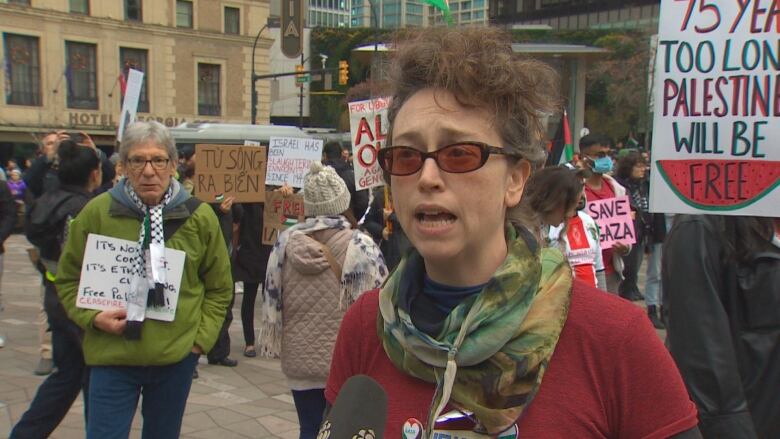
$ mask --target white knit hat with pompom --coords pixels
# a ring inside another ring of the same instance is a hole
[[[328,166],[324,166],[320,161],[312,161],[309,172],[305,175],[304,180],[303,194],[305,215],[309,217],[318,216],[330,216],[339,215],[346,211],[350,205],[351,197],[346,185],[342,178],[338,175],[334,168]]]

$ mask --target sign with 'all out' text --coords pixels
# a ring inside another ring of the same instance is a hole
[[[650,210],[655,212],[774,216],[780,215],[780,70],[780,1],[774,0],[662,0],[658,44],[656,53],[654,95],[655,116],[653,132]]]
[[[377,98],[369,100],[352,102],[348,103],[350,118],[350,129],[353,152],[353,164],[356,190],[362,190],[384,185],[383,173],[378,161],[378,151],[384,146],[387,127],[387,109],[390,102],[389,98]]]
[[[630,204],[627,196],[623,196],[597,200],[589,201],[586,207],[586,211],[595,221],[598,226],[600,235],[599,242],[602,250],[610,248],[616,243],[629,244],[634,244],[636,241],[636,237],[633,220],[631,215]]]
[[[84,254],[76,303],[77,307],[96,310],[125,309],[131,281],[133,263],[140,249],[137,242],[95,234],[89,234]],[[164,293],[165,303],[164,307],[149,307],[146,311],[146,318],[165,321],[174,321],[186,254],[180,250],[165,248],[162,262],[166,272],[166,280]]]

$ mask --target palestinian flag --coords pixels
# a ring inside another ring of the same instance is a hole
[[[573,160],[574,155],[574,151],[570,128],[568,118],[567,111],[564,109],[561,120],[561,122],[552,141],[547,159],[546,166],[555,166]]]
[[[428,4],[441,11],[445,20],[449,26],[453,26],[453,21],[452,16],[450,11],[449,0],[423,0]]]

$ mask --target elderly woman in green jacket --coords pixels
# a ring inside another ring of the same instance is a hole
[[[125,177],[112,190],[93,199],[72,222],[59,264],[56,284],[60,298],[69,315],[85,332],[83,345],[86,364],[91,366],[88,401],[87,438],[127,438],[140,394],[143,395],[142,410],[144,420],[143,437],[178,438],[195,365],[200,354],[208,352],[215,343],[232,294],[232,283],[229,258],[216,216],[209,206],[191,197],[174,178],[177,154],[172,137],[164,126],[156,122],[138,122],[126,128],[119,153]],[[104,268],[128,273],[115,289],[125,293],[127,300],[118,302],[119,306],[88,309],[79,294],[81,275],[86,252],[95,250],[86,248],[90,233],[129,241],[125,267],[111,267],[107,260]]]

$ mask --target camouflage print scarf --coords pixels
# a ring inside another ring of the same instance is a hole
[[[378,318],[378,331],[387,355],[397,368],[405,373],[437,385],[428,418],[425,437],[430,437],[435,420],[449,402],[461,409],[471,411],[488,434],[497,435],[515,423],[538,391],[568,314],[573,274],[559,250],[547,248],[540,250],[528,231],[507,226],[508,256],[482,291],[459,304],[445,319],[438,336],[433,337],[415,327],[410,314],[408,290],[421,291],[423,287],[407,288],[409,279],[405,275],[421,268],[411,266],[424,263],[419,255],[404,258],[380,292],[380,312]]]

